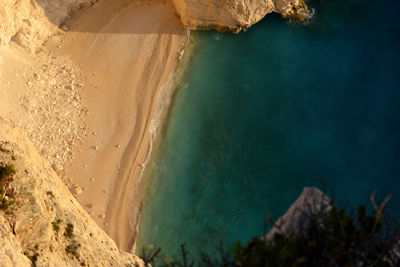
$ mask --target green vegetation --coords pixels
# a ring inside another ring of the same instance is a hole
[[[7,200],[4,195],[4,193],[2,194],[1,188],[0,190],[0,195],[1,193],[0,200],[1,198],[0,205],[0,210],[6,211],[8,210],[10,206],[14,205],[16,202],[16,201],[12,199],[13,200]]]
[[[255,237],[245,245],[239,242],[228,250],[222,248],[218,249],[220,256],[218,260],[204,255],[202,260],[196,264],[189,261],[185,247],[181,246],[182,261],[174,260],[157,265],[157,258],[160,254],[160,249],[149,248],[143,249],[141,256],[146,263],[150,263],[154,266],[178,267],[185,266],[231,267],[258,266],[348,266],[399,266],[400,260],[394,251],[400,240],[400,225],[397,220],[392,218],[384,212],[389,196],[380,206],[376,205],[373,193],[371,200],[373,208],[371,213],[362,205],[352,212],[345,208],[340,208],[333,204],[326,209],[322,209],[316,214],[307,214],[297,229],[303,229],[289,233],[285,233],[278,228],[278,233],[272,239],[267,241],[259,237]],[[267,217],[267,224],[273,222]]]
[[[7,211],[8,211],[9,207],[15,204],[16,201],[12,198],[11,194],[7,194],[6,188],[9,182],[11,182],[13,177],[16,173],[16,171],[13,164],[8,164],[0,163],[0,210]]]
[[[158,256],[160,255],[161,250],[159,247],[158,249],[154,251],[154,246],[150,245],[146,246],[147,247],[142,248],[142,253],[140,257],[143,259],[146,264],[153,263],[153,265],[155,261]]]
[[[31,257],[30,258],[31,262],[33,267],[34,267],[38,266],[36,265],[38,258],[38,254],[37,253],[35,254]]]
[[[75,241],[72,241],[67,247],[66,245],[65,251],[68,253],[66,254],[70,254],[74,257],[79,261],[79,256],[78,249],[79,249],[81,245],[74,240]]]
[[[24,254],[31,262],[31,266],[34,267],[38,266],[37,265],[37,263],[39,255],[37,252],[35,252],[32,254],[29,253],[25,251]],[[37,247],[34,248],[37,249]]]
[[[53,230],[58,233],[60,230],[60,223],[63,221],[60,219],[56,219],[58,220],[54,221],[51,223],[53,227]]]
[[[65,226],[65,229],[64,236],[68,238],[72,238],[74,235],[73,233],[74,229],[74,225],[72,223],[68,223],[67,226],[66,228]]]
[[[79,249],[81,246],[82,245],[75,240],[70,240],[69,245],[68,244],[65,248],[66,253],[71,255],[79,262],[80,266],[86,266],[86,262],[85,261],[81,261],[79,253]],[[74,236],[74,225],[71,223],[67,223],[66,228],[65,226],[64,236],[69,239],[73,238]],[[58,220],[56,221],[56,225],[57,225],[62,222],[60,221],[62,220]]]
[[[14,174],[15,176],[16,171],[13,164],[8,164],[0,163],[0,186],[3,186],[5,183],[10,181],[13,176]]]
[[[391,266],[385,259],[390,259],[389,252],[393,246],[395,240],[384,239],[387,234],[392,235],[392,232],[388,232],[384,230],[382,220],[376,214],[372,215],[367,214],[365,206],[359,206],[355,215],[347,213],[345,209],[332,208],[324,219],[322,224],[318,224],[317,221],[313,221],[310,229],[306,235],[291,234],[288,238],[281,234],[275,234],[272,244],[268,244],[263,240],[257,237],[252,240],[245,246],[238,243],[236,248],[232,249],[233,253],[233,257],[238,264],[233,266],[358,266],[362,264],[365,266]]]
[[[70,255],[74,258],[79,262],[80,266],[86,266],[86,262],[81,260],[80,257],[79,253],[79,249],[82,245],[75,239],[74,230],[74,225],[71,223],[67,223],[63,235],[67,240],[68,244],[65,248],[65,252]],[[58,220],[52,222],[53,229],[57,234],[61,229],[60,225],[63,221],[60,219],[56,219]],[[58,242],[58,239],[56,235],[56,239]]]

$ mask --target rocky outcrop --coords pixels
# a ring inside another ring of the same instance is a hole
[[[196,30],[208,30],[231,31],[236,33],[243,29],[248,28],[265,17],[268,13],[275,12],[280,14],[286,18],[294,17],[302,20],[306,18],[308,10],[303,0],[166,0],[172,1],[183,24],[186,28]],[[68,29],[61,25],[71,14],[85,6],[89,6],[98,0],[65,0],[61,1],[45,0],[6,0],[0,7],[0,46],[8,44],[12,41],[34,52],[52,35]],[[133,1],[145,2],[151,0],[126,0]]]
[[[0,45],[5,45],[12,41],[14,41],[20,45],[34,52],[39,48],[48,37],[60,31],[59,27],[66,18],[68,18],[71,13],[85,6],[89,6],[97,0],[65,0],[61,1],[45,0],[4,0],[0,6]]]
[[[12,230],[7,220],[0,213],[0,266],[29,266],[31,263],[29,259],[23,254],[23,251],[15,236],[12,232]]]
[[[184,27],[195,30],[210,30],[215,29],[219,31],[231,31],[237,33],[243,29],[248,28],[265,17],[268,13],[275,12],[280,14],[286,18],[294,17],[302,20],[306,19],[308,11],[306,6],[303,0],[172,0],[181,19]]]
[[[317,217],[324,218],[318,215],[326,215],[332,207],[332,201],[321,191],[314,187],[306,187],[298,198],[290,207],[287,212],[276,221],[272,229],[264,236],[264,239],[267,243],[273,241],[274,235],[277,233],[281,234],[287,237],[293,234],[298,235],[306,234],[312,223],[312,219]]]
[[[0,200],[6,199],[9,206],[0,201],[0,266],[29,266],[30,262],[34,263],[38,266],[77,266],[81,265],[92,266],[144,266],[142,261],[132,253],[119,251],[115,243],[93,220],[80,205],[50,166],[48,162],[41,157],[32,144],[22,132],[8,121],[0,116],[0,161],[3,166],[12,164],[17,172],[6,182],[0,179]]]

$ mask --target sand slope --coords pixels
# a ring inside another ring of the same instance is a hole
[[[156,96],[177,65],[183,48],[187,40],[187,35],[171,6],[164,4],[138,5],[121,0],[104,0],[93,6],[83,10],[67,24],[69,29],[64,36],[54,37],[47,45],[47,49],[56,50],[63,54],[68,55],[80,66],[84,80],[83,97],[88,108],[88,124],[89,134],[83,138],[83,144],[74,151],[74,156],[71,166],[65,173],[76,184],[83,188],[83,194],[77,189],[78,199],[97,222],[115,241],[120,249],[131,250],[134,234],[128,221],[132,193],[150,148],[149,126],[157,108]]]

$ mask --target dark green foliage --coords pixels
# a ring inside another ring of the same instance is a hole
[[[58,233],[60,229],[60,224],[62,221],[61,219],[57,219],[59,220],[54,221],[51,223],[53,227],[53,230]]]
[[[29,258],[31,262],[31,266],[34,267],[38,266],[37,265],[38,257],[39,257],[39,253],[37,252],[38,250],[38,244],[36,244],[34,248],[34,251],[30,253],[26,252],[24,252],[24,255],[28,257]],[[34,254],[31,254],[32,253]]]
[[[16,171],[13,164],[6,164],[0,163],[0,186],[3,186],[6,182],[10,181],[10,180],[12,177],[16,172]]]
[[[244,247],[240,243],[232,250],[235,262],[235,266],[390,266],[388,260],[395,261],[399,259],[392,259],[393,257],[390,252],[394,243],[399,239],[399,226],[391,223],[385,222],[384,217],[379,211],[368,215],[365,206],[359,206],[356,212],[348,212],[344,209],[339,209],[334,205],[320,224],[318,218],[312,218],[312,224],[306,235],[292,235],[286,238],[281,234],[275,234],[273,243],[269,245],[257,236]]]
[[[68,253],[66,254],[70,254],[78,260],[79,260],[79,255],[78,250],[81,245],[75,241],[74,241],[66,247],[65,250]]]
[[[274,239],[267,242],[259,237],[254,237],[246,246],[239,243],[228,252],[221,247],[219,261],[203,255],[202,261],[195,266],[224,267],[271,266],[275,267],[296,266],[399,266],[399,258],[393,252],[393,248],[400,239],[400,225],[396,219],[391,219],[384,211],[388,197],[381,206],[377,207],[372,194],[371,199],[374,208],[372,213],[368,213],[365,206],[359,206],[357,210],[352,211],[332,205],[328,212],[308,215],[307,219],[308,228],[302,233],[294,233],[289,236],[282,234],[275,234]],[[186,253],[182,245],[183,264],[172,261],[172,264],[165,264],[162,266],[193,266],[187,264]],[[160,248],[155,253],[147,252],[152,257],[146,257],[154,265],[154,259],[160,254]]]
[[[34,254],[31,258],[32,266],[36,266],[36,263],[38,259],[38,254]]]
[[[6,198],[0,196],[1,199],[0,204],[0,210],[7,211],[9,207],[15,204],[15,200],[6,200]]]
[[[146,265],[155,261],[155,260],[159,255],[161,251],[161,250],[159,247],[156,251],[152,251],[154,250],[154,247],[150,245],[149,246],[142,248],[142,253],[140,256],[143,260]]]
[[[69,223],[68,223],[66,228],[65,226],[65,229],[64,236],[68,238],[72,238],[74,234],[73,235],[74,228],[73,224]]]
[[[37,262],[39,254],[37,252],[32,255],[31,256],[28,252],[24,252],[24,255],[28,257],[31,262],[31,266],[34,267],[38,266],[37,265]]]
[[[155,252],[153,246],[150,246],[142,249],[142,253],[140,256],[143,260],[145,262],[146,266],[151,266],[148,264],[150,264],[154,267],[158,266],[163,267],[191,267],[195,266],[195,265],[194,261],[189,261],[188,258],[188,253],[185,248],[185,245],[181,245],[181,249],[182,261],[180,261],[173,259],[166,261],[162,264],[160,265],[156,265],[156,259],[160,254],[161,250],[159,247]]]
[[[15,200],[10,198],[12,197],[6,192],[6,190],[7,184],[11,181],[16,172],[16,171],[13,164],[8,164],[0,163],[0,210],[7,211],[9,207],[15,204]]]
[[[75,240],[71,240],[69,243],[69,245],[65,247],[65,249],[66,253],[72,255],[77,261],[81,261],[80,262],[79,264],[82,266],[86,266],[86,265],[85,261],[82,261],[80,260],[79,249],[81,246],[82,245]],[[65,228],[64,236],[67,238],[73,238],[74,236],[74,232],[73,234],[74,229],[74,225],[71,223],[67,223],[66,227]],[[52,225],[59,225],[62,221],[59,219]]]

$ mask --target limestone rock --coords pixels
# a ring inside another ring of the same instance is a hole
[[[181,19],[184,26],[189,29],[215,29],[221,31],[227,31],[238,32],[243,29],[247,28],[259,21],[269,13],[274,12],[278,13],[287,18],[293,17],[301,19],[305,19],[308,12],[307,8],[303,0],[167,0],[173,2],[177,12]],[[0,46],[7,45],[12,41],[34,52],[51,36],[57,33],[68,30],[68,26],[63,24],[70,15],[83,7],[88,7],[98,0],[65,0],[61,1],[43,0],[8,0],[0,6]]]
[[[7,0],[1,2],[0,9],[0,45],[7,45],[10,41],[14,41],[20,45],[34,52],[46,41],[48,37],[58,32],[59,32],[59,27],[70,14],[84,6],[90,5],[91,0],[65,0],[61,1],[45,0]]]
[[[78,185],[75,185],[73,189],[73,192],[77,195],[79,195],[83,193],[83,189]]]
[[[282,234],[285,236],[289,236],[294,233],[295,234],[303,233],[307,231],[311,225],[310,215],[323,214],[327,214],[332,206],[331,200],[322,192],[318,189],[314,187],[306,187],[303,191],[299,197],[290,207],[287,212],[276,221],[273,228],[268,232],[264,238],[267,242],[271,242],[275,234],[278,233]]]
[[[64,169],[62,165],[58,164],[54,164],[53,167],[53,169],[57,172],[63,171]]]
[[[0,266],[30,266],[31,264],[30,260],[23,254],[23,251],[14,234],[13,234],[9,224],[2,214],[0,214]]]
[[[307,8],[303,0],[172,0],[184,26],[190,29],[210,30],[215,29],[219,31],[231,31],[236,33],[243,29],[248,28],[265,17],[268,13],[275,12],[280,14],[284,17],[296,17],[300,19],[305,19],[308,12]]]
[[[28,258],[37,255],[36,266],[78,266],[83,263],[87,266],[144,266],[142,261],[132,253],[119,251],[115,243],[94,221],[80,205],[51,167],[49,163],[45,161],[21,130],[16,127],[9,121],[0,116],[0,143],[2,147],[0,154],[0,161],[14,164],[17,171],[12,180],[7,186],[16,202],[7,213],[0,211],[0,266],[31,266]],[[67,228],[72,228],[72,234],[67,234]]]

